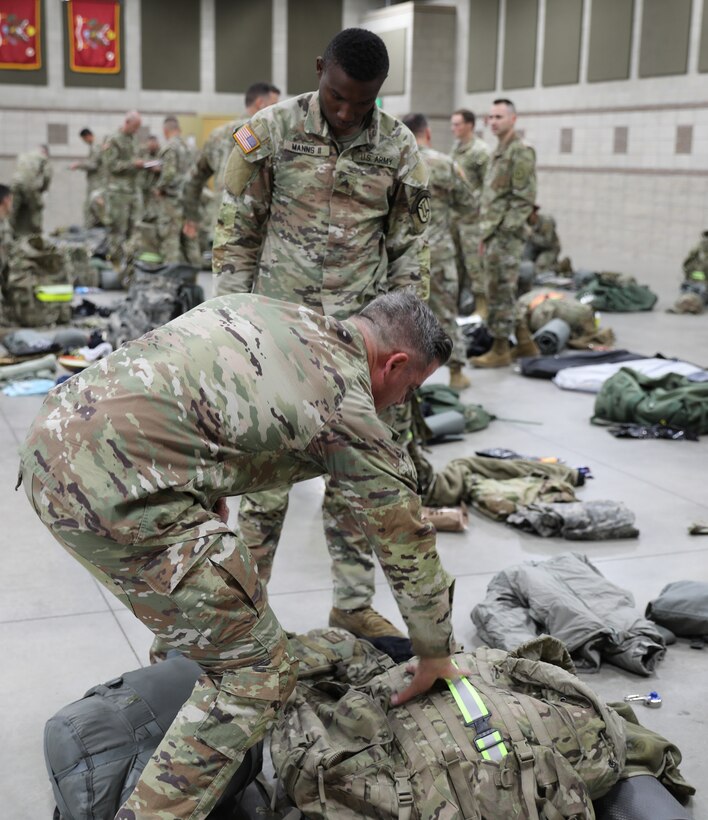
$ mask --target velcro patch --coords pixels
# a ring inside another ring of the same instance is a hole
[[[429,191],[425,190],[421,190],[416,196],[411,207],[411,212],[413,215],[417,215],[422,224],[426,224],[429,222],[431,214],[431,197]]]
[[[246,124],[233,133],[233,139],[241,148],[246,155],[257,149],[261,144],[254,132],[248,124]]]

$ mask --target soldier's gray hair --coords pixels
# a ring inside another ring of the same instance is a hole
[[[435,361],[442,365],[446,363],[452,352],[453,342],[426,303],[421,300],[411,288],[393,290],[374,299],[360,311],[358,315],[368,320],[374,327],[376,335],[380,343],[387,351],[404,350],[421,359],[426,367]]]

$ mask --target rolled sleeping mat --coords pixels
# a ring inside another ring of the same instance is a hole
[[[532,335],[542,355],[554,355],[562,351],[566,346],[571,334],[571,329],[569,324],[565,320],[558,318],[553,318]]]
[[[8,381],[31,376],[45,371],[51,374],[55,373],[57,369],[57,358],[52,354],[47,354],[41,357],[31,359],[15,364],[0,366],[0,382]]]
[[[597,820],[693,820],[692,814],[685,809],[662,784],[658,779],[650,775],[639,775],[618,781],[606,795],[593,802]]]
[[[578,269],[573,272],[573,287],[577,289],[583,288],[587,285],[597,276],[597,272],[586,269]]]
[[[123,274],[111,267],[112,268],[104,268],[99,271],[99,286],[104,290],[122,290],[123,288],[122,282]]]
[[[446,411],[444,412],[425,417],[424,421],[430,433],[428,441],[440,439],[449,436],[456,436],[464,434],[465,430],[465,419],[464,415],[456,411]]]

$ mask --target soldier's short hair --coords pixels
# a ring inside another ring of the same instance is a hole
[[[280,89],[271,83],[265,82],[256,82],[249,86],[245,94],[245,106],[249,107],[260,97],[266,97],[272,94],[276,94],[280,95]]]
[[[371,31],[359,28],[349,28],[343,30],[333,38],[327,46],[323,55],[323,61],[325,65],[332,63],[337,63],[349,77],[360,82],[367,82],[386,77],[389,70],[389,59],[386,47],[382,39]]]
[[[427,304],[418,297],[412,288],[402,288],[376,297],[357,314],[373,324],[377,338],[387,351],[404,350],[420,358],[426,368],[436,360],[442,365],[446,363],[452,352],[453,342]]]
[[[476,122],[476,117],[474,113],[469,109],[465,108],[461,108],[453,111],[453,116],[458,115],[462,117],[465,122],[470,124],[474,126]]]
[[[423,134],[428,127],[428,121],[424,114],[420,113],[412,113],[405,116],[402,121],[405,126],[416,136]]]
[[[4,202],[5,199],[11,194],[11,190],[9,186],[0,183],[0,203]]]
[[[163,121],[163,125],[169,129],[175,130],[180,128],[180,126],[178,118],[172,115],[167,115]]]
[[[507,98],[498,98],[493,101],[493,105],[497,105],[502,104],[506,105],[509,110],[513,113],[517,112],[516,111],[515,106],[512,101]]]
[[[81,137],[93,136],[93,133],[89,128],[85,127],[86,128],[82,128],[78,135]]]

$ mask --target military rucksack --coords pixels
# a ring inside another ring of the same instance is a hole
[[[512,653],[487,648],[454,656],[457,664],[468,676],[446,685],[443,681],[427,693],[402,706],[391,706],[390,695],[406,686],[405,666],[378,660],[388,667],[363,682],[367,662],[341,662],[326,676],[299,681],[272,733],[271,751],[274,767],[288,796],[310,820],[369,818],[380,820],[512,818],[558,820],[562,818],[595,818],[591,801],[609,791],[618,778],[626,759],[623,720],[573,674],[569,655],[560,642],[546,636],[525,644]],[[330,640],[336,629],[326,633],[308,632],[309,641]]]
[[[26,235],[18,238],[12,247],[7,278],[3,285],[4,306],[7,314],[6,319],[22,327],[37,327],[68,323],[71,319],[71,304],[73,297],[73,289],[67,261],[64,252],[52,242],[39,235]]]
[[[203,289],[196,283],[197,269],[185,264],[157,265],[147,264],[137,261],[125,301],[111,314],[108,330],[108,341],[116,348],[128,341],[138,338],[145,333],[166,323],[196,306],[204,300]]]

